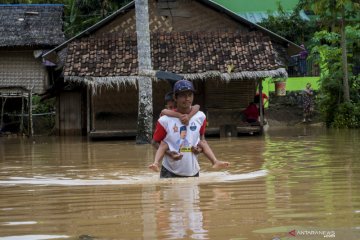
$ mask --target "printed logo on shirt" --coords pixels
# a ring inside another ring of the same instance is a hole
[[[174,124],[173,129],[174,133],[178,132],[178,128],[175,122],[175,126]]]
[[[195,131],[197,127],[196,126],[194,122],[192,122],[190,128],[190,130]]]
[[[191,147],[182,147],[181,149],[180,147],[180,152],[191,152]]]
[[[189,141],[186,138],[187,134],[187,130],[186,126],[181,126],[180,129],[180,137],[177,141],[177,145],[178,145],[179,152],[188,152],[189,147],[191,148]]]

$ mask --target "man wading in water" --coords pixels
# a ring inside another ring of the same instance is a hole
[[[201,141],[205,142],[204,136],[206,124],[206,117],[204,113],[199,110],[190,120],[189,125],[185,125],[181,123],[180,119],[173,117],[163,116],[158,120],[153,138],[154,147],[158,148],[161,141],[164,141],[169,147],[164,157],[160,173],[160,178],[183,177],[198,177],[200,168],[198,162],[197,156],[198,150],[198,145]],[[195,89],[190,81],[184,80],[180,80],[174,84],[174,95],[177,105],[177,111],[182,114],[189,114],[191,111],[191,107],[193,102]],[[218,161],[227,166],[229,163]],[[212,157],[217,161],[215,156]]]

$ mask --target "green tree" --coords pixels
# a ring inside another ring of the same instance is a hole
[[[314,12],[318,17],[319,22],[324,26],[331,26],[331,31],[339,33],[341,37],[340,45],[341,47],[341,60],[343,75],[342,84],[343,94],[343,98],[344,102],[349,102],[350,100],[349,78],[348,69],[347,50],[345,29],[351,19],[352,18],[356,17],[356,16],[360,10],[360,5],[359,1],[349,0],[302,0],[301,3],[305,7],[314,11]]]
[[[65,33],[67,37],[71,37],[91,26],[112,13],[129,2],[131,0],[62,0],[65,5]]]
[[[300,15],[300,11],[302,10],[302,5],[298,4],[292,12],[286,12],[283,8],[279,2],[277,14],[270,14],[268,18],[259,23],[262,26],[295,43],[300,44],[309,41],[314,33],[316,32],[317,28],[314,22],[302,19]]]
[[[318,56],[319,65],[321,69],[320,90],[318,97],[318,104],[319,108],[322,113],[327,126],[339,128],[360,128],[360,76],[355,67],[359,67],[360,41],[360,25],[355,26],[346,26],[345,33],[347,37],[346,46],[348,50],[347,58],[349,65],[348,71],[349,81],[349,91],[350,101],[344,101],[342,88],[343,68],[341,57],[342,53],[342,48],[340,44],[342,34],[325,30],[315,33],[313,40],[314,46],[312,49],[312,54]]]

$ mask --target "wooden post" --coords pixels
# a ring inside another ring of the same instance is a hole
[[[6,97],[4,98],[3,99],[1,110],[1,114],[0,125],[0,131],[3,126],[3,123],[4,109],[7,98]]]
[[[86,97],[87,98],[86,103],[86,114],[87,118],[86,123],[86,128],[87,136],[90,132],[91,128],[91,87],[89,86],[87,86]]]
[[[260,126],[263,127],[264,123],[264,116],[263,111],[264,107],[263,104],[262,89],[262,78],[259,82],[259,103],[260,119]]]
[[[91,118],[91,122],[90,127],[91,131],[95,131],[96,130],[95,121],[95,106],[93,97],[95,97],[91,94],[90,98],[91,106],[90,110]],[[93,85],[92,88],[94,87]]]
[[[56,134],[60,136],[61,134],[60,120],[61,116],[61,106],[60,104],[62,96],[62,93],[61,93],[56,96],[56,103],[55,101],[56,107],[56,111],[55,122]]]
[[[22,90],[21,98],[22,102],[21,111],[21,116],[20,129],[20,133],[23,134],[24,120],[24,93]]]
[[[31,89],[28,94],[28,114],[29,118],[28,123],[28,133],[31,138],[33,135],[33,127],[32,110],[32,89]]]

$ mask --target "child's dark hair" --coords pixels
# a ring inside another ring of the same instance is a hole
[[[166,94],[164,100],[165,98],[165,102],[172,101],[174,101],[173,96],[173,92],[171,91],[167,93]]]

